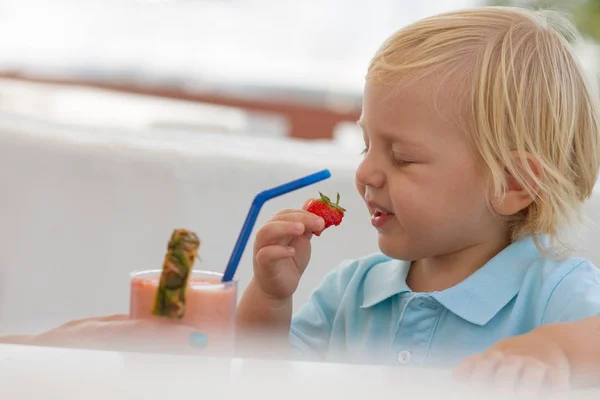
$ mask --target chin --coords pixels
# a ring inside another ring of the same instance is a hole
[[[385,255],[389,257],[394,259],[410,261],[415,260],[414,247],[406,246],[402,240],[394,240],[391,238],[381,234],[379,234],[378,241],[378,245],[381,252]]]

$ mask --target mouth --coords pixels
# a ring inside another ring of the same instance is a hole
[[[380,209],[374,209],[374,211],[371,220],[372,225],[376,228],[380,228],[391,222],[394,218],[394,214]]]
[[[378,208],[374,208],[373,211],[372,217],[375,218],[383,217],[388,216],[393,216],[394,214],[384,209]]]
[[[393,220],[395,214],[389,210],[382,207],[377,204],[371,202],[367,202],[367,204],[372,211],[371,222],[374,227],[378,228],[382,227]]]
[[[371,209],[372,216],[376,216],[374,215],[380,216],[393,215],[395,214],[391,211],[374,202],[370,201],[366,201],[367,206]]]

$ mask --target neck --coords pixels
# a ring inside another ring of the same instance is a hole
[[[510,244],[508,238],[500,238],[496,240],[487,241],[475,244],[452,253],[423,259],[415,261],[411,266],[407,279],[407,284],[412,291],[425,293],[445,290],[458,284],[463,281],[487,263],[492,258]]]

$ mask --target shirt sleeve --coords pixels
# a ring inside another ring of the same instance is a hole
[[[544,316],[543,324],[575,321],[593,316],[600,315],[600,270],[588,261],[583,261],[573,268],[556,286],[549,300]]]
[[[290,342],[295,358],[308,359],[324,359],[328,349],[334,320],[338,312],[343,294],[347,285],[347,265],[343,264],[326,275],[319,287],[312,293],[309,299],[292,319],[290,330]]]

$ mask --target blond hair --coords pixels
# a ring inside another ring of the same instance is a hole
[[[481,7],[442,14],[421,20],[396,32],[377,51],[369,67],[366,82],[390,84],[425,78],[444,77],[461,86],[464,107],[461,125],[469,135],[478,154],[489,170],[494,187],[496,200],[501,198],[506,188],[505,169],[532,195],[535,201],[526,209],[506,222],[512,241],[532,234],[538,244],[540,236],[550,237],[554,245],[562,227],[578,220],[582,203],[592,194],[600,165],[599,138],[600,129],[598,93],[592,82],[587,80],[570,43],[580,39],[576,30],[563,15],[549,11],[534,11],[509,7]],[[535,174],[527,160],[528,155],[539,162],[542,174]]]

